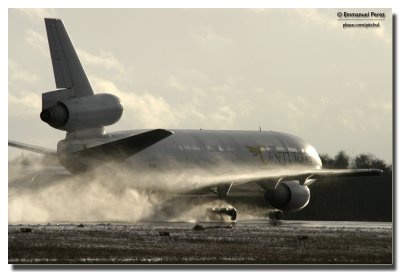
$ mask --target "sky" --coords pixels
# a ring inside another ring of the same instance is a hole
[[[288,132],[299,136],[312,144],[318,152],[334,155],[342,149],[352,156],[362,153],[371,153],[392,164],[392,19],[391,9],[158,9],[8,9],[8,139],[55,149],[57,142],[65,137],[65,132],[53,129],[40,120],[41,92],[54,90],[55,86],[43,17],[57,17],[63,20],[95,92],[108,92],[119,96],[124,104],[125,111],[120,121],[105,130],[114,131],[147,128],[156,128],[254,130],[270,130]],[[343,28],[337,16],[338,11],[355,12],[373,11],[386,13],[380,28]],[[19,156],[22,152],[9,147],[9,158]]]

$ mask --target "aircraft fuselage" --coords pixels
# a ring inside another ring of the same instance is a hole
[[[307,169],[320,169],[322,165],[317,152],[312,146],[297,136],[281,132],[267,131],[240,131],[218,130],[172,130],[173,134],[123,161],[132,168],[149,169],[166,169],[173,163],[175,167],[188,167],[188,165],[204,168],[213,168],[225,163],[241,165],[258,166],[262,168],[275,168],[285,166],[301,166]],[[60,159],[63,165],[73,173],[77,170],[75,165],[90,163],[75,157],[72,152],[145,132],[147,130],[134,130],[120,132],[108,133],[98,138],[86,139],[68,139],[60,141],[58,148]]]

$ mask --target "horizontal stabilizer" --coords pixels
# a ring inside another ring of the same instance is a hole
[[[9,140],[8,142],[8,146],[9,146],[25,150],[37,153],[48,155],[52,155],[56,156],[57,154],[58,153],[54,150],[42,147],[21,143]]]
[[[162,129],[157,129],[149,131],[143,133],[131,136],[100,145],[80,151],[73,154],[81,157],[93,159],[99,161],[122,161],[126,159],[130,156],[135,154],[145,149],[169,136],[173,134],[173,132],[168,130]]]

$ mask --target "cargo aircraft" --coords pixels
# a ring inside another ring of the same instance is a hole
[[[74,176],[113,162],[129,170],[132,177],[141,172],[162,173],[172,167],[185,171],[194,167],[215,173],[221,168],[220,179],[217,174],[214,182],[202,184],[187,191],[188,195],[195,195],[195,191],[205,193],[216,199],[222,199],[228,203],[236,197],[230,192],[234,186],[244,184],[258,187],[262,191],[261,205],[271,208],[268,216],[272,219],[282,219],[283,211],[296,211],[305,207],[310,199],[309,185],[318,180],[335,177],[348,177],[381,175],[383,171],[376,169],[346,169],[340,170],[322,169],[321,159],[313,146],[295,135],[271,131],[244,131],[216,130],[152,129],[117,132],[106,132],[104,127],[116,123],[123,113],[123,105],[117,96],[106,93],[95,94],[62,21],[63,20],[46,18],[45,22],[53,69],[57,90],[42,93],[42,110],[40,114],[41,120],[56,129],[66,131],[66,138],[58,142],[57,151],[16,142],[8,141],[11,146],[58,157],[60,164]],[[218,214],[224,214],[235,220],[238,213],[233,206],[228,207],[217,207],[211,210]],[[228,175],[222,171],[227,171],[225,165],[229,165],[234,169],[250,169],[254,175],[248,173]]]

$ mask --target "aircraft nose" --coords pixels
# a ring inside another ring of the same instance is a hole
[[[322,167],[322,163],[318,153],[314,147],[310,145],[309,145],[305,148],[307,155],[311,158],[313,163],[316,167],[316,168],[320,169]]]

